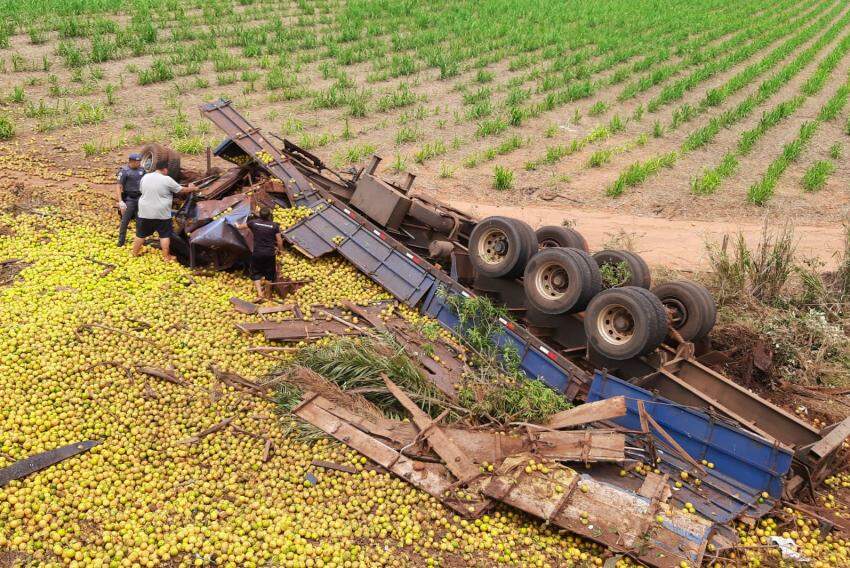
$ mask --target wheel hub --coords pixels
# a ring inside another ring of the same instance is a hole
[[[564,296],[569,286],[569,277],[564,268],[555,263],[542,266],[536,273],[533,284],[539,293],[547,299],[552,300],[558,300]]]
[[[610,305],[600,312],[597,318],[597,327],[600,337],[610,344],[617,345],[621,345],[629,342],[634,335],[635,329],[634,318],[631,312],[625,307],[621,305]]]
[[[509,244],[507,235],[499,229],[494,228],[488,231],[480,240],[478,244],[478,255],[485,263],[493,265],[501,263],[509,251]]]

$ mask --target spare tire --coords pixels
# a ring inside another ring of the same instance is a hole
[[[685,341],[692,342],[705,337],[714,325],[716,316],[716,307],[708,292],[700,285],[688,280],[681,280],[658,285],[652,289],[652,293],[659,298],[670,316],[670,324],[681,336]]]
[[[519,221],[503,217],[495,216],[486,218],[475,225],[470,236],[468,250],[471,263],[477,272],[484,276],[493,278],[504,277],[516,277],[522,274],[529,259],[536,249],[536,243],[532,243],[529,233],[530,227]]]
[[[651,282],[651,276],[649,268],[645,261],[639,255],[623,250],[603,250],[592,255],[603,274],[603,286],[607,288],[629,286],[634,286],[649,289]]]
[[[560,226],[544,226],[537,229],[536,234],[538,244],[540,248],[559,247],[574,248],[589,252],[588,244],[585,238],[577,231],[571,228]]]
[[[652,352],[662,343],[663,335],[659,340],[659,331],[665,324],[660,313],[664,311],[658,299],[653,297],[654,301],[641,289],[628,286],[620,288],[614,288],[603,291],[593,298],[585,311],[584,327],[590,346],[609,359],[624,360]]]
[[[155,166],[158,162],[163,161],[167,163],[168,175],[179,182],[182,176],[181,167],[181,159],[180,154],[173,150],[157,143],[151,143],[142,147],[139,153],[141,154],[141,163],[144,170],[149,173],[154,171]]]
[[[587,303],[586,292],[592,283],[588,264],[571,249],[559,247],[549,247],[535,254],[526,266],[523,282],[527,301],[533,307],[546,314],[559,314],[582,311]]]

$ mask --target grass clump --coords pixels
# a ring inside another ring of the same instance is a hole
[[[803,189],[807,192],[811,192],[818,191],[823,188],[829,175],[834,171],[835,167],[830,161],[821,160],[816,162],[810,167],[806,171],[802,180]]]
[[[715,282],[715,287],[719,292],[718,300],[723,303],[731,299],[753,298],[759,301],[769,303],[777,299],[793,271],[793,260],[795,248],[793,228],[788,224],[774,232],[765,223],[762,230],[759,241],[755,248],[751,248],[742,232],[732,237],[726,235],[719,246],[708,246],[708,256]]]
[[[502,166],[497,165],[494,169],[493,182],[493,187],[501,192],[512,188],[514,184],[514,172],[511,170]]]
[[[0,140],[6,140],[10,139],[14,136],[15,132],[15,127],[13,122],[9,117],[4,115],[0,115]]]

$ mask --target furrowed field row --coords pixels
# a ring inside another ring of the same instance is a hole
[[[808,98],[817,94],[821,91],[827,79],[850,49],[850,35],[847,35],[818,65],[816,69],[800,89],[800,93],[789,99],[779,103],[764,113],[756,126],[741,133],[735,150],[726,153],[722,159],[719,167],[707,169],[691,182],[693,193],[704,195],[714,193],[720,186],[725,178],[730,177],[735,171],[739,158],[749,154],[757,142],[773,128],[794,114]]]
[[[612,80],[591,82],[592,77],[584,77],[575,73],[571,81],[564,81],[569,84],[566,88],[547,94],[543,101],[530,105],[519,107],[517,111],[511,111],[512,122],[513,126],[519,126],[524,119],[531,118],[573,101],[589,97],[610,84],[616,84],[621,79],[615,76]],[[718,46],[698,55],[691,56],[691,65],[703,58],[716,57],[719,52],[729,46],[727,41],[723,43],[727,45]],[[746,41],[744,35],[739,34],[733,39],[737,41]]]
[[[589,144],[601,142],[608,140],[610,136],[616,133],[610,126],[600,125],[585,137],[572,143],[568,146],[560,146],[548,149],[544,157],[529,163],[530,169],[544,163],[551,164],[582,149]],[[840,5],[836,5],[835,9],[828,14],[821,16],[819,20],[801,31],[786,43],[800,44],[809,39],[818,31],[822,29],[841,9]],[[644,140],[650,136],[657,137],[661,135],[656,126],[654,130],[641,133],[636,140]],[[791,21],[786,26],[787,31],[798,29],[801,22]],[[644,144],[626,144],[625,151]],[[643,116],[642,112],[637,112],[632,118],[639,121]],[[693,113],[702,112],[706,109],[701,106],[698,110],[692,110]],[[825,7],[829,3],[820,3],[819,8]],[[644,106],[640,105],[636,111],[642,110]],[[615,131],[621,131],[625,128],[620,128]],[[616,120],[623,120],[616,116]],[[815,15],[814,13],[807,16]]]
[[[464,165],[468,167],[474,167],[480,162],[494,159],[497,156],[506,154],[526,145],[528,141],[520,136],[511,136],[504,141],[482,152],[470,155],[464,160]],[[491,120],[480,124],[478,134],[492,132],[501,132],[505,127],[505,120]],[[476,103],[480,104],[482,102],[476,97],[474,98],[470,96],[469,99],[470,104]],[[492,108],[488,103],[485,107],[488,115],[492,113]],[[789,32],[793,27],[794,21],[788,27]],[[552,160],[552,153],[550,152],[547,158]],[[700,43],[700,37],[695,40]],[[479,89],[480,92],[485,89]],[[634,146],[632,143],[629,147]]]
[[[479,118],[492,114],[492,106],[489,102],[489,96],[490,92],[489,88],[481,87],[478,92],[465,94],[465,97],[470,104],[474,105],[473,110],[477,111],[472,114],[473,118]],[[505,120],[496,119],[495,120],[485,121],[479,124],[479,133],[488,133],[488,130],[497,132],[503,130],[505,126]],[[506,146],[517,148],[516,137],[511,137],[506,143],[500,144],[496,150],[499,153],[504,153]],[[515,89],[512,93],[516,93]]]
[[[718,117],[712,118],[707,126],[696,130],[687,137],[680,150],[683,154],[709,144],[719,132],[721,127],[727,128],[739,122],[751,114],[757,106],[771,97],[793,77],[805,68],[823,48],[834,40],[850,21],[850,11],[832,25],[824,35],[820,37],[816,43],[800,54],[789,64],[761,84],[756,91],[734,108],[724,112]],[[625,189],[642,183],[655,172],[643,177],[628,175],[629,171],[640,167],[640,163],[636,162],[627,168],[614,183],[605,190],[609,196],[620,196]],[[663,155],[668,158],[672,155],[679,156],[679,152],[674,151]]]
[[[785,3],[777,6],[779,13],[775,13],[765,22],[754,22],[748,27],[716,48],[713,52],[704,54],[699,57],[694,57],[680,63],[666,65],[642,77],[626,86],[617,97],[619,101],[628,100],[663,82],[687,68],[714,59],[721,53],[732,47],[736,47],[744,41],[753,37],[758,37],[759,30],[763,32],[770,29],[770,26],[797,16],[811,7],[814,3],[798,5],[794,3]],[[726,24],[733,29],[739,28],[738,22],[732,20]],[[793,9],[788,13],[781,13],[789,8]]]
[[[826,121],[834,120],[846,105],[850,88],[850,77],[847,82],[837,89],[836,93],[823,105],[817,118],[811,122],[804,122],[801,126],[798,136],[792,141],[784,146],[780,155],[770,164],[760,180],[753,184],[749,189],[747,195],[747,201],[757,205],[764,205],[773,195],[777,182],[789,165],[797,160],[805,147],[816,133],[822,123]]]

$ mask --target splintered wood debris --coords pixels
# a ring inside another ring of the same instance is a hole
[[[380,415],[358,413],[354,406],[337,404],[314,392],[308,392],[293,413],[430,495],[461,515],[473,518],[482,514],[496,501],[512,506],[556,526],[575,532],[649,565],[665,568],[700,565],[715,524],[709,520],[672,506],[667,476],[650,473],[636,492],[567,467],[563,462],[625,462],[625,433],[601,429],[555,430],[547,426],[528,425],[506,432],[441,423],[445,413],[434,419],[416,405],[407,394],[387,377],[383,377],[388,390],[410,414],[411,422],[388,419]],[[597,407],[594,420],[581,412],[559,414],[555,423],[585,423],[624,412],[624,401],[615,399]]]

